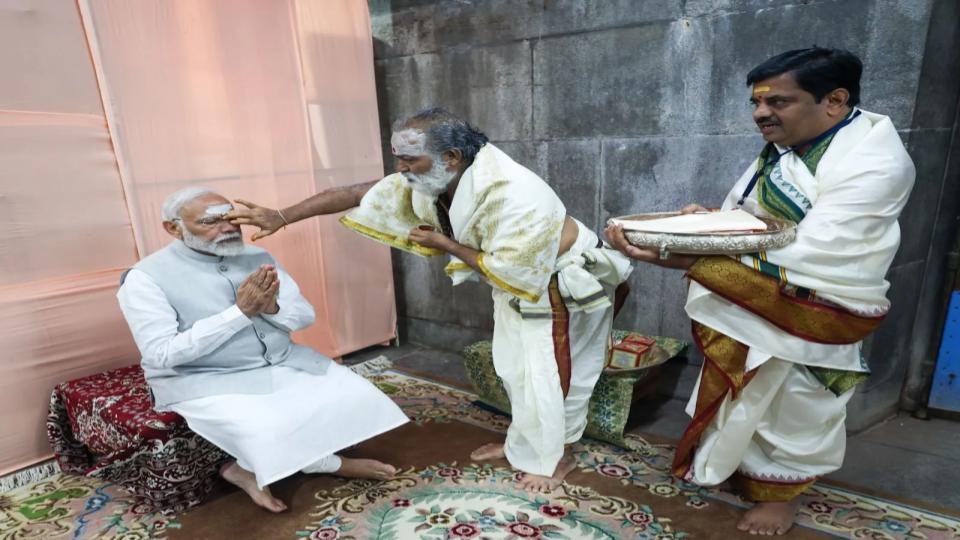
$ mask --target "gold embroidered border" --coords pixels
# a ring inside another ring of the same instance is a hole
[[[444,270],[447,275],[450,276],[455,272],[465,270],[473,270],[468,264],[461,262],[452,262],[445,266]]]
[[[477,263],[479,268],[488,279],[502,289],[518,297],[531,302],[536,302],[539,300],[539,296],[533,294],[522,290],[513,286],[499,278],[490,271],[484,263],[484,254],[482,253],[477,256]]]
[[[731,477],[732,484],[747,498],[755,502],[787,502],[796,498],[815,483],[816,478],[798,482],[781,482],[769,480],[762,480],[750,477],[738,472]]]
[[[700,258],[690,269],[688,277],[715,293],[764,319],[790,334],[811,341],[828,344],[848,344],[860,341],[876,329],[884,317],[864,317],[836,308],[796,298],[781,293],[781,283],[774,278],[753,270],[729,257],[715,256]]]
[[[381,232],[361,224],[352,219],[347,216],[342,216],[339,221],[346,227],[360,234],[372,239],[388,245],[392,247],[410,252],[423,256],[436,256],[443,255],[446,253],[440,249],[426,247],[404,238]]]

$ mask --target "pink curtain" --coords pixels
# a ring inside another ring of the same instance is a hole
[[[44,425],[51,389],[57,382],[133,362],[137,353],[114,299],[120,272],[137,261],[137,253],[100,97],[76,6],[69,2],[1,2],[0,11],[0,72],[6,74],[0,88],[0,231],[0,322],[0,474],[28,465],[49,454]]]
[[[171,241],[160,225],[160,204],[167,195],[186,186],[207,186],[231,198],[241,197],[272,207],[290,204],[326,188],[379,178],[382,172],[367,4],[352,0],[79,0],[79,5],[68,2],[0,3],[0,70],[15,75],[0,88],[0,221],[8,232],[0,238],[0,312],[7,323],[0,330],[5,347],[0,362],[0,474],[47,457],[43,420],[50,389],[56,382],[136,361],[137,355],[114,299],[119,271]],[[329,217],[301,222],[261,242],[295,278],[318,312],[318,322],[296,338],[334,357],[393,338],[396,319],[388,249],[350,234]]]
[[[296,0],[294,5],[310,141],[314,192],[381,178],[383,171],[369,16],[365,0]],[[396,319],[390,254],[389,250],[346,229],[337,222],[340,216],[329,216],[316,221],[323,240],[323,256],[315,262],[323,268],[326,296],[324,316],[336,337],[339,352],[347,352],[388,340],[395,336]],[[284,203],[292,202],[289,196],[282,196]]]
[[[166,244],[170,238],[160,228],[159,205],[166,195],[187,185],[206,185],[230,197],[240,197],[270,206],[287,205],[324,189],[377,178],[382,171],[368,14],[364,3],[351,0],[263,1],[259,0],[209,1],[185,0],[173,1],[83,0],[81,4],[99,68],[102,90],[111,106],[107,113],[116,140],[138,245],[147,254]],[[390,266],[388,251],[342,229],[333,216],[301,223],[262,242],[290,272],[316,307],[322,323],[307,329],[299,339],[333,356],[392,338],[395,316],[392,300],[392,279],[383,271]]]

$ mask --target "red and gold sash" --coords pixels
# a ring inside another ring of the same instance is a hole
[[[564,398],[568,396],[572,373],[572,361],[570,349],[569,326],[569,312],[560,293],[557,274],[552,275],[548,288],[548,293],[551,306],[553,326],[552,331],[552,336],[554,348],[554,354],[560,379],[561,387]]]
[[[673,464],[673,471],[676,476],[682,478],[686,476],[692,465],[694,454],[703,433],[713,419],[729,391],[734,400],[742,388],[752,379],[755,371],[747,373],[745,369],[748,347],[741,343],[713,329],[694,321],[693,326],[694,341],[704,356],[704,362],[702,367],[695,413],[677,447]]]
[[[855,314],[840,308],[788,295],[779,280],[750,268],[728,257],[714,256],[701,258],[689,271],[688,277],[714,293],[750,312],[761,317],[787,333],[812,342],[827,344],[851,344],[862,340],[877,328],[884,316],[869,317]]]

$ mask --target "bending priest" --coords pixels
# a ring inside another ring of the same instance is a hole
[[[564,453],[564,445],[579,440],[585,428],[589,398],[605,364],[606,348],[612,321],[615,289],[629,276],[630,261],[614,250],[602,249],[597,234],[567,215],[563,203],[544,181],[488,142],[485,135],[444,109],[428,109],[396,123],[391,141],[398,172],[381,180],[341,190],[331,190],[279,211],[240,201],[250,209],[238,209],[230,214],[236,224],[252,224],[262,228],[254,239],[274,232],[287,223],[360,206],[341,221],[357,232],[397,248],[424,256],[450,255],[446,270],[454,284],[480,279],[492,285],[494,306],[493,358],[496,371],[503,381],[511,402],[513,420],[503,445],[485,445],[471,455],[474,460],[506,458],[512,466],[526,473],[519,485],[530,490],[552,490],[575,465]]]

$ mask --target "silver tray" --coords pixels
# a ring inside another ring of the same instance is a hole
[[[764,217],[757,217],[768,225],[767,231],[757,232],[677,233],[648,232],[623,230],[628,243],[638,247],[659,249],[661,259],[667,259],[671,253],[684,254],[707,255],[754,253],[758,251],[782,248],[794,241],[796,234],[796,224],[786,220]],[[665,218],[680,215],[679,211],[630,215],[615,218],[621,220],[634,220],[638,221]]]

